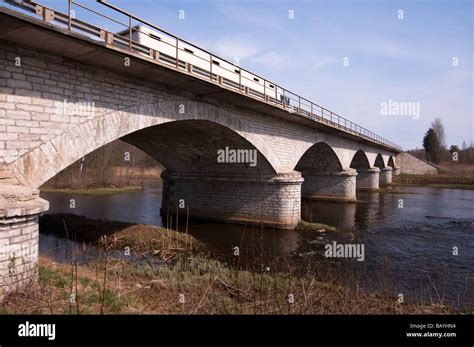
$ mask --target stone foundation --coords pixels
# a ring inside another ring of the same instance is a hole
[[[381,170],[379,174],[379,186],[381,187],[386,186],[392,182],[392,168],[390,167],[386,167],[382,169]]]
[[[223,176],[210,174],[176,173],[164,171],[162,175],[163,183],[163,193],[161,215],[175,214],[180,200],[184,200],[185,208],[177,210],[184,217],[188,206],[190,218],[194,218],[237,223],[262,224],[284,229],[293,229],[298,223],[301,216],[301,186],[303,179],[298,172],[265,178],[259,177],[234,177],[229,175]]]
[[[356,180],[357,172],[352,169],[340,172],[316,173],[303,173],[304,182],[302,186],[302,197],[304,198],[322,200],[343,201],[345,202],[356,201]]]
[[[392,176],[396,176],[400,175],[400,169],[399,167],[395,167],[391,170],[393,170],[392,172]]]
[[[41,214],[49,208],[49,204],[46,200],[39,198],[39,190],[28,188],[18,185],[0,184],[0,297],[11,291],[28,284],[32,281],[36,279],[38,256],[38,242],[39,238],[38,223],[38,219]]]
[[[357,170],[356,188],[359,189],[378,189],[379,187],[379,177],[380,169],[376,167],[372,168],[371,168],[364,170]]]

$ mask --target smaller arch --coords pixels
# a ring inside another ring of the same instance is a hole
[[[337,155],[330,145],[323,142],[318,142],[310,147],[303,155],[298,162],[295,168],[295,170],[303,173],[306,172],[318,173],[323,172],[339,172],[343,170],[342,165]]]
[[[382,155],[379,153],[376,158],[375,161],[374,166],[380,168],[378,169],[382,169],[386,167],[386,166],[383,159]]]
[[[349,167],[357,170],[369,169],[371,167],[367,156],[365,152],[361,150],[358,150],[354,155],[354,156]]]
[[[387,166],[394,168],[395,168],[395,163],[393,157],[394,156],[390,156],[388,160]]]

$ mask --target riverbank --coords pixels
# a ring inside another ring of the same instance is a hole
[[[55,216],[41,226],[57,232],[56,226],[62,225],[62,233],[73,239],[95,245],[101,250],[99,258],[85,264],[75,264],[73,256],[72,262],[58,263],[46,254],[39,257],[39,281],[28,288],[8,295],[0,305],[0,312],[11,314],[87,314],[113,313],[128,314],[145,313],[168,314],[379,314],[409,314],[454,313],[451,308],[438,305],[421,305],[398,302],[396,297],[386,294],[365,293],[360,290],[352,290],[327,281],[320,281],[308,262],[305,267],[293,265],[291,259],[287,259],[283,268],[266,263],[264,267],[249,270],[238,265],[237,257],[230,259],[219,259],[213,256],[203,244],[190,235],[148,225],[85,220],[81,217]],[[121,251],[126,254],[140,254],[158,258],[166,262],[167,266],[150,266],[148,262],[138,263],[111,256],[112,251]]]
[[[437,188],[463,189],[474,190],[474,177],[470,175],[468,176],[458,176],[445,173],[440,173],[436,175],[423,175],[401,174],[399,176],[395,176],[391,186],[421,186]]]

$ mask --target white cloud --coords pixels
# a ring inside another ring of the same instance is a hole
[[[315,72],[333,64],[336,62],[336,59],[331,57],[327,57],[329,58],[317,59],[316,59],[310,69],[311,72]]]
[[[268,68],[281,68],[286,66],[289,62],[289,57],[280,53],[274,51],[271,51],[267,52],[255,55],[250,58],[251,61],[257,64],[264,66]]]
[[[211,52],[228,59],[231,60],[238,58],[241,62],[246,59],[258,53],[259,49],[257,44],[253,40],[240,37],[224,37],[214,41],[211,46]]]

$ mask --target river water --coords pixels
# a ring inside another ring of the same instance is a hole
[[[358,203],[341,203],[302,201],[302,220],[337,226],[342,232],[329,233],[321,231],[305,232],[271,229],[222,223],[190,222],[188,232],[209,246],[215,253],[231,256],[236,245],[240,248],[242,259],[249,263],[258,261],[263,266],[289,257],[307,259],[317,263],[327,276],[343,284],[360,288],[367,291],[386,292],[410,302],[446,303],[461,309],[474,309],[474,190],[465,190],[418,187],[393,187],[387,192],[358,192]],[[160,180],[146,180],[143,190],[111,195],[75,195],[75,208],[70,208],[71,194],[43,191],[40,195],[52,204],[48,213],[71,213],[84,216],[88,218],[163,226],[166,222],[160,217],[162,186]],[[354,258],[341,260],[324,256],[325,245],[333,242],[359,244],[364,246],[364,258],[361,262]],[[49,235],[40,234],[40,254],[51,253],[54,247],[61,247],[61,241]]]

